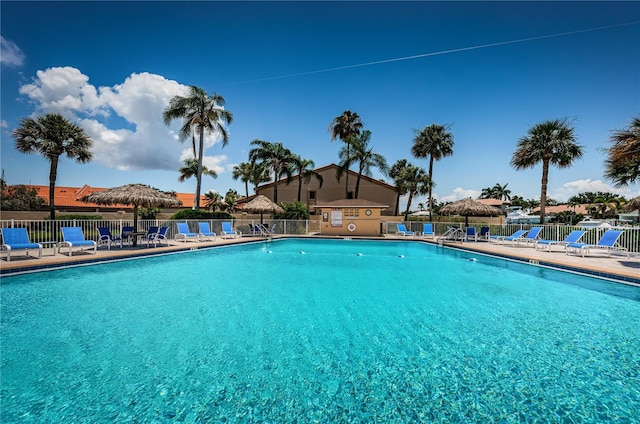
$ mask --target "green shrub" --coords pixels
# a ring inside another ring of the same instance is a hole
[[[202,210],[194,210],[186,209],[188,210],[183,210],[171,216],[170,219],[176,220],[201,219],[231,219],[234,217],[226,212],[216,211],[214,212]]]

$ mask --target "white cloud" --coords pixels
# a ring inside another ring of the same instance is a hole
[[[477,190],[467,189],[462,189],[464,188],[456,187],[451,194],[437,198],[439,202],[450,202],[470,197],[474,200],[480,196],[481,192]]]
[[[19,67],[24,64],[25,56],[21,49],[13,41],[5,39],[3,36],[0,36],[0,63],[5,66],[15,67]]]
[[[3,128],[8,128],[8,124],[6,120],[0,120],[0,127]]]
[[[612,193],[624,196],[629,199],[640,195],[640,191],[635,190],[631,187],[617,188],[600,180],[583,179],[565,183],[562,187],[549,194],[551,198],[560,202],[566,202],[573,196],[585,192],[605,192]]]
[[[59,113],[79,123],[95,142],[93,147],[94,161],[107,167],[122,170],[162,170],[177,171],[185,157],[192,157],[190,139],[183,144],[178,141],[178,134],[181,123],[178,119],[167,126],[162,122],[162,112],[174,95],[188,95],[188,87],[159,75],[147,73],[132,74],[121,83],[108,87],[96,87],[89,83],[89,77],[73,67],[57,67],[38,72],[32,83],[20,86],[20,93],[28,97],[34,104],[38,113]],[[226,156],[204,156],[205,165],[219,174],[225,172]],[[220,137],[206,136],[205,141],[205,150],[220,141]]]

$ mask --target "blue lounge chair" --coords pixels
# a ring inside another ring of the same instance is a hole
[[[472,241],[477,242],[478,238],[478,235],[476,231],[475,227],[467,227],[465,233],[465,241],[470,242],[468,241]]]
[[[83,232],[81,227],[63,227],[61,228],[63,239],[63,241],[59,243],[58,249],[60,254],[63,247],[67,247],[69,251],[69,256],[72,256],[73,248],[76,247],[80,248],[81,252],[83,247],[88,247],[93,248],[95,255],[97,252],[97,243],[94,241],[85,239]]]
[[[502,242],[502,244],[504,244],[504,240],[507,239],[512,240],[516,238],[521,237],[528,231],[524,230],[518,230],[511,235],[509,236],[490,236],[489,240],[491,241]]]
[[[225,221],[221,223],[222,225],[222,237],[225,238],[232,238],[241,237],[242,233],[238,231],[233,230],[231,222]]]
[[[566,246],[569,244],[578,242],[587,231],[581,230],[573,230],[570,234],[566,236],[564,240],[544,240],[546,239],[537,240],[534,247],[537,251],[539,247],[544,250],[545,246],[550,253],[552,251],[551,246],[556,245],[563,246],[566,251]]]
[[[112,244],[119,244],[122,249],[123,244],[121,236],[114,236],[108,227],[98,227],[99,237],[97,243],[98,247],[103,244],[106,244],[109,251]]]
[[[516,238],[510,241],[513,245],[514,243],[519,245],[521,242],[526,244],[527,246],[534,245],[537,240],[538,240],[543,227],[534,227],[529,230],[529,232],[524,236]],[[509,240],[504,239],[508,242]]]
[[[154,247],[163,242],[168,246],[168,240],[166,236],[168,230],[168,226],[159,227],[155,233],[151,233],[147,235],[147,246],[154,245]]]
[[[423,226],[422,237],[428,237],[432,238],[434,237],[433,224],[431,223],[423,223]]]
[[[414,236],[415,234],[415,232],[407,230],[405,224],[397,224],[397,228],[396,235],[409,236]]]
[[[582,257],[589,254],[591,250],[605,250],[610,257],[611,255],[611,251],[627,251],[627,257],[629,257],[628,249],[621,246],[617,243],[623,232],[620,230],[607,230],[596,244],[578,243],[570,243],[566,245],[566,254],[575,253],[580,252]]]
[[[481,227],[480,234],[478,235],[478,239],[480,240],[484,240],[488,241],[490,236],[490,227],[488,227],[484,226],[486,227]]]
[[[211,231],[210,226],[208,222],[200,222],[198,223],[199,227],[199,233],[198,233],[201,240],[215,240],[216,234],[216,233]]]
[[[183,223],[177,223],[177,228],[178,232],[176,233],[175,240],[178,241],[182,241],[187,242],[191,240],[195,239],[196,242],[199,241],[199,237],[197,233],[190,232],[187,222]]]
[[[26,228],[1,228],[2,240],[1,250],[7,252],[7,262],[10,262],[11,252],[18,250],[25,250],[25,255],[29,257],[29,250],[33,250],[37,249],[39,253],[38,258],[42,258],[42,252],[43,246],[38,243],[31,243],[27,232]]]

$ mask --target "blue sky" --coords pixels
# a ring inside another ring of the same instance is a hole
[[[207,140],[205,164],[218,172],[219,178],[203,177],[203,190],[244,192],[244,185],[230,177],[233,166],[246,160],[252,139],[278,142],[320,166],[338,162],[339,141],[331,142],[327,125],[345,110],[356,111],[372,134],[371,143],[391,164],[403,157],[427,169],[427,160],[412,158],[410,150],[416,130],[432,123],[448,124],[455,140],[454,155],[434,164],[434,194],[440,202],[478,195],[483,188],[506,183],[514,195],[539,199],[541,166],[518,172],[509,165],[518,140],[533,124],[560,117],[574,120],[578,142],[584,146],[585,156],[568,169],[550,169],[548,195],[561,202],[583,191],[611,191],[630,197],[640,195],[640,184],[618,190],[604,179],[604,153],[612,130],[625,128],[640,111],[640,2],[23,2],[1,1],[2,66],[1,91],[1,162],[7,184],[48,184],[49,164],[40,156],[17,153],[11,133],[23,117],[59,112],[81,125],[94,140],[94,161],[80,165],[65,157],[59,164],[57,185],[109,187],[141,182],[165,190],[195,192],[195,179],[178,183],[178,170],[191,147],[175,140],[178,121],[167,128],[160,115],[172,96],[185,94],[189,84],[222,95],[234,117],[226,148],[214,137]]]

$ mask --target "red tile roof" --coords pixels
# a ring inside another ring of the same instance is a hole
[[[80,200],[83,196],[96,192],[107,190],[109,188],[96,187],[92,187],[85,185],[81,187],[74,187],[56,186],[54,194],[55,198],[55,206],[62,208],[79,208],[124,209],[131,209],[131,205],[111,205],[107,206],[84,202]],[[176,197],[184,204],[180,208],[189,208],[193,207],[194,193],[176,193]],[[28,185],[27,187],[36,189],[38,196],[43,198],[49,205],[49,186],[44,186]],[[205,197],[201,195],[201,206],[204,201]]]

